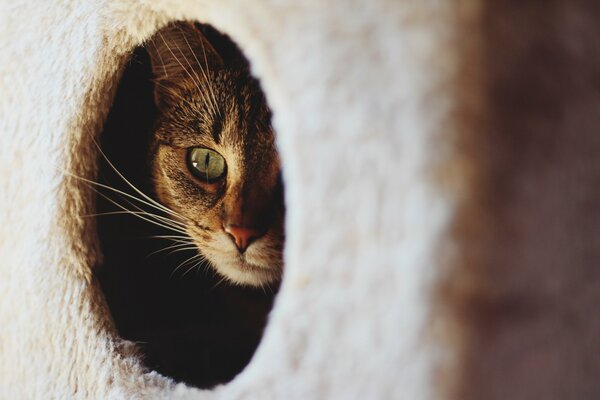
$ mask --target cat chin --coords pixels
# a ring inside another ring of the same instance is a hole
[[[252,257],[240,256],[239,253],[233,254],[212,251],[205,247],[202,252],[206,257],[215,271],[232,283],[238,285],[259,287],[273,283],[279,280],[281,275],[281,268],[277,265],[262,265],[262,263],[254,263]]]
[[[231,283],[239,285],[259,287],[273,283],[279,280],[280,276],[279,270],[270,269],[258,267],[247,263],[229,264],[213,264],[214,269],[221,275],[230,281]]]

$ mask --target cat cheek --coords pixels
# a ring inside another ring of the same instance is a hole
[[[217,257],[235,260],[239,260],[239,254],[237,249],[234,243],[230,239],[227,235],[219,233],[209,235],[209,239],[205,241],[206,247],[210,247],[210,252]]]

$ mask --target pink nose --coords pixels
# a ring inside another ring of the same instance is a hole
[[[243,253],[251,243],[263,234],[257,229],[239,226],[233,225],[226,225],[223,230],[231,236],[240,252]]]

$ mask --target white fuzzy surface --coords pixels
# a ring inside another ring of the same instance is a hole
[[[438,139],[449,129],[453,96],[447,85],[454,71],[451,5],[435,1],[300,1],[286,0],[228,1],[154,0],[51,0],[21,1],[1,0],[0,13],[0,398],[164,399],[434,399],[437,386],[435,368],[447,354],[429,333],[435,280],[443,259],[437,250],[446,233],[453,210],[452,197],[437,187],[436,173],[448,151]],[[97,284],[89,273],[96,259],[94,227],[78,216],[90,210],[92,195],[65,174],[68,170],[94,177],[95,153],[90,140],[99,133],[127,54],[169,20],[183,18],[208,22],[232,36],[248,56],[272,106],[285,175],[288,214],[284,280],[261,345],[249,366],[233,382],[211,391],[195,390],[143,369],[131,346],[118,339]]]

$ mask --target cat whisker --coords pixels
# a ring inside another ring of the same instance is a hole
[[[173,235],[154,235],[150,236],[147,236],[147,238],[154,239],[168,239],[176,242],[189,241],[190,237],[189,236]]]
[[[162,216],[152,213],[146,211],[130,201],[122,197],[120,199],[137,211],[132,211],[122,204],[118,203],[104,194],[94,189],[97,193],[121,209],[123,213],[128,213],[146,220],[148,220],[140,216],[146,216],[152,220],[148,222],[151,222],[155,224],[180,233],[185,233],[185,225]]]
[[[122,199],[137,211],[133,211],[119,203],[94,188],[95,186],[101,188],[107,189],[145,205],[179,218],[184,219],[181,215],[154,200],[141,191],[126,178],[113,164],[102,150],[95,140],[94,143],[108,164],[124,182],[143,198],[138,197],[107,185],[69,173],[66,174],[93,186],[94,191],[122,210],[121,213],[128,213],[153,224],[179,233],[186,234],[185,229],[185,224],[144,210],[138,206],[127,200]]]
[[[94,143],[97,147],[100,153],[108,164],[123,181],[137,193],[141,196],[148,202],[154,205],[154,208],[160,209],[162,211],[173,216],[183,219],[185,219],[183,216],[171,209],[156,201],[144,193],[140,190],[122,175],[102,150],[96,141],[94,139]],[[130,195],[129,197],[136,198]],[[140,198],[136,200],[141,201]],[[111,188],[113,190],[117,189]]]
[[[271,295],[275,295],[275,292],[273,288],[273,283],[268,283],[265,285],[266,287],[269,291]]]
[[[95,186],[110,190],[114,192],[132,199],[137,201],[148,206],[152,207],[164,212],[168,212],[166,208],[156,206],[148,202],[130,194],[117,189],[110,186],[99,183],[67,172],[65,174],[89,184]],[[169,220],[175,222],[177,221]]]
[[[204,257],[201,253],[197,253],[197,254],[185,260],[178,265],[173,271],[170,276],[170,280],[176,272],[178,270],[185,265],[199,258],[203,259]]]
[[[208,76],[206,72],[208,69],[208,61],[205,50],[203,41],[200,41],[205,61],[205,65],[206,69],[202,67],[202,65],[198,59],[195,53],[192,49],[186,37],[181,30],[181,28],[179,28],[186,43],[199,67],[201,72],[203,75],[205,80],[207,81],[209,80]],[[218,103],[216,99],[212,85],[207,85],[214,105],[213,111],[215,107],[220,116],[222,116],[220,108],[218,107]],[[188,63],[189,65],[189,60]]]
[[[174,53],[168,43],[165,39],[161,32],[157,32],[163,41],[167,49],[171,54],[173,57],[181,67],[182,69],[189,77],[194,83],[200,92],[202,92],[202,89],[200,88],[200,84],[196,81],[190,72],[184,66],[179,59]],[[181,50],[177,45],[177,47],[179,51],[183,56],[183,54]],[[193,71],[193,69],[190,64],[190,67]],[[213,108],[213,112],[216,113],[214,109]],[[184,59],[186,59],[187,60],[188,59],[184,57]]]
[[[196,244],[192,242],[190,238],[187,238],[187,240],[182,238],[183,239],[168,239],[177,244],[195,245]]]
[[[152,239],[158,239],[165,240],[165,239],[173,243],[183,243],[188,244],[190,245],[195,244],[191,238],[191,237],[187,236],[187,237],[176,235],[178,236],[172,235],[174,236],[147,236],[147,238]]]
[[[138,210],[133,212],[139,213],[148,217],[156,219],[157,221],[175,228],[181,229],[185,231],[186,225],[180,222],[167,217],[162,216],[145,210],[136,205],[124,198],[120,198],[125,202],[136,210]]]
[[[196,247],[193,243],[180,243],[173,245],[160,249],[149,254],[148,255],[147,257],[166,251],[171,250],[173,250],[166,254],[170,255],[180,251],[193,250],[197,249],[197,245]]]
[[[189,99],[182,96],[177,92],[171,88],[161,84],[158,80],[151,80],[154,84],[159,86],[169,93],[172,96],[186,103],[190,106],[191,106],[195,105]]]
[[[265,283],[263,282],[259,282],[259,288],[262,290],[263,294],[267,295],[267,293],[265,287]]]
[[[170,87],[161,84],[160,81],[155,79],[153,82],[156,85],[161,87],[165,91],[169,93],[174,98],[178,99],[185,103],[187,103],[190,107],[195,105],[189,99],[182,96],[177,91]],[[160,59],[160,64],[163,69],[165,78],[169,79],[168,70],[162,56],[162,54],[157,45],[155,40],[149,42],[154,46],[155,50],[154,54]],[[167,43],[164,44],[168,47],[169,47]],[[164,36],[162,39],[164,40]]]
[[[112,215],[133,214],[146,215],[150,217],[157,218],[161,220],[164,219],[164,223],[176,227],[180,227],[184,228],[184,225],[177,222],[161,216],[151,213],[144,211],[134,211],[129,210],[125,211],[118,211],[88,214],[83,217],[90,217],[105,216]]]
[[[200,273],[202,269],[201,267],[204,267],[204,271],[206,271],[207,263],[205,262],[199,262],[197,263],[196,263],[195,267],[194,267],[196,271],[195,276],[197,277]]]
[[[156,219],[164,224],[177,228],[179,228],[185,231],[185,225],[178,222],[165,217],[144,211],[140,211],[139,213],[147,216]]]
[[[218,287],[219,286],[228,279],[224,276],[222,276],[220,280],[210,289],[211,291]]]
[[[168,74],[166,66],[163,59],[162,58],[161,52],[160,52],[158,47],[154,41],[151,41],[154,46],[156,50],[156,53],[160,59],[160,62],[163,68],[165,77],[169,78],[168,77]]]
[[[201,260],[190,267],[184,272],[182,276],[184,276],[190,272],[191,271],[195,269],[196,269],[202,265],[205,261],[206,260],[202,259]]]
[[[96,193],[104,198],[108,201],[122,210],[143,220],[160,227],[180,233],[186,234],[186,232],[175,227],[164,224],[145,217],[138,213],[132,212],[122,205],[102,193],[92,186],[91,187]]]
[[[180,248],[172,251],[167,254],[169,255],[182,251],[196,250],[199,248],[194,244],[190,244],[192,245],[186,248]]]
[[[196,77],[196,80],[193,80],[197,88],[201,91],[200,86],[202,86],[204,90],[208,89],[209,93],[212,97],[212,99],[209,99],[209,104],[214,114],[216,115],[218,110],[216,99],[212,90],[211,85],[203,84],[203,82],[198,75],[195,68],[191,64],[189,59],[185,55],[176,42],[174,42],[175,46],[182,56]],[[209,81],[206,73],[202,66],[199,62],[186,37],[180,27],[177,27],[181,35],[197,63],[200,70],[204,76],[205,81]],[[200,41],[201,46],[203,47],[203,43],[204,42]]]

